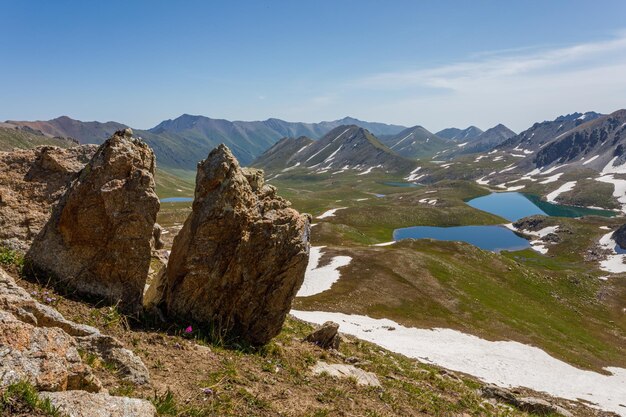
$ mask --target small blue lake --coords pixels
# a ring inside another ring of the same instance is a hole
[[[613,217],[616,213],[610,210],[592,209],[582,207],[568,206],[551,203],[541,200],[539,196],[514,192],[507,192],[503,193],[493,193],[489,195],[473,199],[467,202],[471,207],[497,215],[513,222],[525,217],[532,215],[542,215],[564,217],[580,217],[588,215],[596,215],[606,217]]]
[[[500,225],[489,225],[487,226],[468,226],[446,227],[419,226],[397,229],[393,232],[393,240],[411,239],[422,239],[427,238],[448,241],[463,241],[486,250],[497,252],[504,250],[512,251],[524,249],[530,247],[529,242],[512,231]]]
[[[501,225],[488,225],[484,226],[468,226],[446,227],[419,226],[397,229],[393,232],[393,239],[398,240],[410,238],[415,239],[427,238],[448,241],[463,241],[486,250],[497,252],[504,250],[512,251],[524,249],[530,247],[529,242],[512,231]],[[500,216],[512,222],[531,215],[540,215],[566,217],[579,217],[587,215],[597,215],[607,217],[615,216],[615,212],[607,210],[593,209],[555,204],[543,201],[537,196],[514,192],[496,193],[470,200],[466,203],[474,208]]]
[[[160,202],[164,203],[177,202],[192,202],[194,198],[190,197],[170,197],[166,198],[160,199]]]

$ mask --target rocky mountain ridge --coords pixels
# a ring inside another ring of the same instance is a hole
[[[430,132],[421,126],[416,126],[405,130],[395,135],[386,135],[380,137],[380,141],[386,145],[392,150],[403,157],[415,159],[430,157],[438,154],[447,149],[453,148],[456,144],[453,140],[440,137]]]
[[[442,138],[452,140],[459,142],[466,142],[471,141],[477,138],[483,131],[475,126],[470,126],[464,129],[454,128],[447,128],[440,131],[436,132],[436,135]]]
[[[456,147],[445,153],[445,157],[448,159],[458,156],[468,154],[472,154],[490,151],[494,148],[516,135],[511,129],[502,124],[497,125],[488,129],[472,139],[464,142],[460,144]]]
[[[402,173],[412,170],[416,164],[412,161],[402,157],[386,146],[367,130],[354,125],[337,127],[322,138],[316,141],[296,140],[285,139],[278,145],[270,149],[254,161],[252,165],[261,168],[281,168],[282,173],[295,169],[303,169],[315,174],[328,173],[335,174],[348,171],[356,172],[360,175],[368,174],[374,170],[380,170],[385,172]],[[284,155],[281,166],[276,163],[275,155]],[[304,145],[296,150],[295,142]]]

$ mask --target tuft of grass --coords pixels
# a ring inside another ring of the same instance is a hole
[[[63,417],[58,409],[52,405],[49,399],[41,399],[37,391],[33,385],[26,381],[20,381],[20,382],[12,384],[5,388],[0,394],[0,415],[11,415],[15,412],[24,411],[25,409],[30,412],[39,412],[52,417]]]
[[[178,407],[176,401],[172,392],[168,389],[166,392],[160,395],[155,391],[154,396],[151,400],[152,404],[154,405],[159,416],[178,416]]]

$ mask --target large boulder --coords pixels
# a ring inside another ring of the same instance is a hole
[[[154,226],[160,203],[154,189],[155,158],[151,149],[144,143],[133,137],[130,129],[117,132],[100,146],[92,159],[80,173],[56,206],[50,219],[41,232],[34,240],[25,258],[25,271],[34,277],[46,280],[50,279],[79,292],[113,303],[121,302],[122,307],[128,310],[138,309],[141,305],[143,291],[149,268]]]
[[[46,146],[28,150],[16,150],[9,152],[0,152],[0,245],[8,248],[26,251],[33,239],[38,234],[50,217],[51,207],[58,202],[70,183],[75,179],[80,171],[96,152],[97,145],[84,145],[68,149]]]
[[[166,270],[154,283],[155,291],[147,291],[157,298],[155,304],[162,306],[169,315],[187,319],[207,325],[222,336],[235,337],[253,344],[263,344],[279,333],[292,301],[303,281],[308,260],[310,217],[289,207],[290,203],[276,195],[275,187],[264,184],[262,170],[242,169],[228,148],[221,144],[209,154],[206,160],[199,163],[192,212],[174,241]]]

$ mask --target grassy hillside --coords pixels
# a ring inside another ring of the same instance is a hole
[[[195,172],[189,171],[157,167],[155,178],[157,195],[161,198],[174,197],[193,197],[195,186]]]
[[[16,129],[13,127],[8,127],[0,126],[0,151],[10,151],[16,148],[21,149],[29,149],[43,145],[56,146],[66,148],[76,146],[76,142],[70,139],[54,137],[49,137],[29,129]]]
[[[593,217],[577,219],[550,218],[550,222],[561,225],[560,242],[550,246],[549,256],[545,256],[530,250],[497,254],[482,250],[467,244],[429,240],[409,241],[390,246],[374,247],[369,245],[392,240],[392,233],[395,228],[420,225],[444,226],[505,223],[505,219],[468,207],[463,200],[486,194],[486,190],[474,183],[461,181],[442,181],[430,186],[409,188],[384,185],[392,179],[381,175],[328,177],[291,174],[272,181],[282,195],[291,200],[295,208],[317,215],[331,208],[346,207],[327,219],[313,219],[312,245],[327,247],[328,256],[345,255],[352,257],[350,265],[342,269],[342,277],[329,291],[296,301],[296,308],[362,314],[377,318],[390,318],[405,325],[421,327],[437,326],[454,328],[492,340],[511,339],[538,346],[561,359],[585,368],[599,369],[607,365],[626,366],[626,318],[621,311],[626,293],[626,283],[618,278],[608,282],[597,279],[603,274],[594,260],[585,260],[587,252],[602,235],[601,224],[616,228],[622,220]],[[435,206],[419,202],[425,198],[438,200]]]

